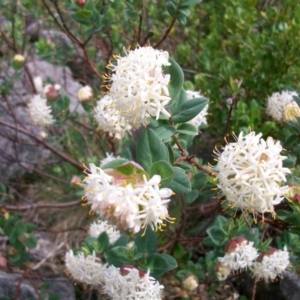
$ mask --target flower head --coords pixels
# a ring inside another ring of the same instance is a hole
[[[104,272],[105,266],[100,259],[96,257],[95,253],[92,255],[85,255],[82,253],[75,255],[71,249],[70,251],[66,253],[65,260],[66,267],[69,273],[74,279],[87,284],[97,285],[102,283],[104,280]]]
[[[139,47],[134,50],[127,52],[125,57],[118,57],[115,65],[111,64],[108,66],[113,72],[111,78],[112,84],[110,88],[110,96],[115,100],[115,105],[118,109],[121,115],[125,117],[133,126],[138,127],[142,124],[147,124],[149,116],[154,116],[158,119],[160,112],[169,117],[171,116],[164,107],[171,99],[169,96],[168,85],[170,81],[170,75],[164,74],[163,67],[171,65],[168,61],[169,56],[168,52],[156,50],[151,47]]]
[[[258,257],[257,249],[253,247],[253,242],[249,242],[249,241],[242,237],[238,237],[228,242],[225,251],[225,257],[218,257],[218,261],[224,266],[232,271],[237,271],[243,269],[252,265],[254,260]]]
[[[206,117],[208,113],[207,111],[209,106],[208,104],[207,104],[198,115],[189,121],[187,122],[198,128],[201,124],[207,125],[207,121]],[[202,97],[202,96],[199,92],[188,90],[186,91],[187,97],[187,99],[190,100],[196,98]]]
[[[92,100],[93,98],[93,91],[91,87],[89,86],[85,86],[80,89],[79,90],[77,95],[80,102],[87,102]]]
[[[54,120],[51,114],[51,107],[47,105],[47,100],[41,96],[40,95],[36,95],[31,98],[31,99],[28,105],[28,111],[31,118],[33,122],[37,125],[44,126],[51,125],[54,121]]]
[[[145,176],[134,174],[126,176],[110,169],[103,170],[97,167],[93,164],[90,164],[90,170],[83,184],[85,188],[85,200],[91,205],[91,209],[97,213],[103,218],[116,225],[119,229],[124,230],[128,229],[136,234],[140,229],[150,225],[154,229],[160,228],[165,220],[172,221],[168,215],[167,204],[170,200],[169,198],[172,194],[171,190],[166,188],[160,189],[159,186],[161,179],[160,175],[155,175],[148,181]]]
[[[93,237],[98,237],[101,233],[106,232],[108,236],[109,240],[109,241],[112,245],[116,240],[118,240],[121,235],[120,234],[119,230],[117,229],[112,225],[111,225],[106,221],[96,221],[98,222],[93,222],[90,226],[89,231],[89,235]]]
[[[24,56],[20,54],[16,54],[13,59],[12,65],[15,70],[19,70],[24,67],[25,63],[25,58]]]
[[[260,279],[264,279],[266,281],[270,280],[274,280],[277,276],[281,276],[284,271],[288,268],[290,262],[289,259],[289,254],[286,247],[284,247],[284,250],[279,250],[275,248],[272,248],[263,253],[254,264],[252,270],[254,276]]]
[[[275,121],[280,122],[284,121],[284,111],[287,105],[294,101],[292,96],[298,96],[297,92],[291,91],[282,91],[281,93],[277,92],[274,93],[268,98],[267,103],[267,112]]]
[[[286,181],[286,174],[290,173],[289,169],[283,167],[283,161],[287,157],[280,155],[282,148],[278,140],[276,143],[271,137],[264,141],[261,133],[257,135],[253,132],[248,133],[245,137],[242,132],[238,137],[234,137],[237,141],[226,145],[223,152],[216,152],[218,162],[215,168],[219,182],[218,186],[223,194],[226,198],[230,206],[247,210],[255,214],[257,212],[261,213],[270,212],[274,215],[274,205],[279,204],[283,199],[283,195],[288,192],[288,186],[282,186],[282,183]]]
[[[298,105],[298,104],[294,101],[290,103],[284,108],[283,117],[284,121],[296,121],[296,117],[300,117],[300,109]]]
[[[117,139],[122,139],[127,131],[130,131],[132,128],[126,120],[115,107],[115,102],[110,95],[105,95],[102,99],[98,101],[96,106],[94,109],[94,117],[97,122],[99,129],[109,133],[109,134]]]
[[[105,283],[104,290],[112,299],[117,300],[144,300],[142,299],[160,300],[162,297],[162,291],[164,287],[157,281],[152,277],[150,276],[149,271],[146,273],[139,270],[133,267],[127,266],[117,268],[113,266],[109,266],[105,271]]]
[[[199,282],[197,277],[194,275],[189,275],[185,278],[184,279],[182,283],[183,287],[183,288],[187,290],[187,291],[191,291],[195,290],[198,286]]]

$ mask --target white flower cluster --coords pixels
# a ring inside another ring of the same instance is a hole
[[[198,128],[201,124],[207,125],[207,121],[206,117],[208,113],[207,110],[208,112],[209,105],[207,104],[203,109],[196,117],[189,121],[187,122]],[[199,92],[188,90],[186,91],[187,97],[187,99],[190,100],[196,98],[198,98],[202,96]]]
[[[170,200],[169,198],[173,193],[171,189],[166,188],[160,189],[159,186],[161,179],[160,175],[155,175],[148,181],[145,176],[143,178],[135,177],[128,177],[121,175],[110,169],[104,170],[95,166],[94,164],[89,164],[90,168],[85,179],[83,184],[85,188],[85,195],[84,199],[91,205],[91,209],[97,213],[103,218],[116,225],[121,230],[126,230],[128,229],[136,234],[140,229],[150,225],[152,229],[160,228],[165,220],[169,221],[173,220],[168,216],[167,204]]]
[[[121,275],[120,269],[113,266],[109,266],[105,271],[105,291],[112,299],[117,300],[136,300],[143,299],[160,300],[162,297],[162,291],[164,287],[157,281],[149,275],[149,270],[146,274],[141,274],[141,272],[135,268],[124,268]]]
[[[286,247],[282,250],[272,248],[262,254],[258,257],[258,250],[253,246],[253,242],[248,241],[242,237],[238,237],[227,244],[224,257],[218,257],[217,270],[217,275],[220,281],[225,280],[229,276],[231,272],[237,271],[249,268],[253,274],[253,276],[259,279],[264,279],[265,281],[274,280],[277,276],[281,276],[283,272],[287,269],[290,263],[289,258],[289,254]]]
[[[92,100],[93,98],[93,91],[91,87],[89,86],[85,86],[80,89],[79,90],[77,94],[77,96],[80,102],[87,102]]]
[[[274,280],[277,276],[281,276],[283,272],[287,269],[290,263],[289,258],[289,252],[288,252],[286,247],[284,247],[284,250],[280,250],[273,248],[272,248],[261,255],[257,262],[255,262],[253,266],[252,271],[255,277],[266,280],[266,281],[270,280]]]
[[[105,267],[100,259],[96,257],[95,253],[92,255],[85,255],[82,253],[75,255],[71,249],[70,251],[66,253],[65,260],[66,267],[71,276],[76,280],[92,285],[96,285],[104,281],[104,271]]]
[[[224,257],[219,257],[218,259],[224,267],[228,268],[232,271],[237,271],[251,266],[252,265],[254,260],[258,257],[258,253],[256,248],[253,247],[253,242],[250,242],[243,238],[237,238],[237,239],[230,241],[228,246],[226,247],[228,248]]]
[[[267,112],[274,120],[278,122],[282,122],[286,120],[285,119],[284,112],[287,105],[294,101],[293,96],[298,96],[298,93],[293,91],[282,91],[281,93],[277,92],[273,93],[267,100]]]
[[[132,128],[122,115],[119,112],[115,107],[115,103],[109,94],[98,101],[94,110],[94,117],[98,125],[99,129],[109,133],[109,134],[117,139],[122,139],[127,131],[130,131]]]
[[[286,175],[291,172],[288,168],[284,168],[282,162],[287,157],[280,155],[282,148],[278,140],[276,143],[271,137],[264,141],[261,133],[257,135],[253,131],[248,134],[244,136],[242,132],[238,137],[234,137],[237,141],[226,145],[223,152],[215,152],[217,156],[218,162],[215,168],[219,182],[218,186],[221,190],[222,194],[225,195],[230,206],[247,210],[254,214],[257,212],[261,213],[270,212],[274,215],[274,205],[278,204],[284,199],[283,195],[288,194],[289,186],[282,186],[282,183],[286,181]]]
[[[62,87],[58,84],[53,84],[55,85],[49,84],[47,84],[44,86],[42,78],[39,76],[38,76],[33,79],[33,80],[35,88],[37,93],[41,95],[42,98],[45,98],[49,100],[56,98],[59,96],[59,92],[61,88]]]
[[[28,112],[34,124],[41,126],[46,126],[51,125],[54,121],[54,120],[51,113],[51,107],[47,105],[47,99],[42,97],[41,95],[34,95],[28,104]]]
[[[66,267],[70,275],[76,280],[88,284],[98,286],[96,285],[101,285],[104,293],[109,295],[113,300],[141,300],[145,299],[160,300],[162,297],[162,291],[164,287],[157,281],[149,275],[149,270],[147,273],[139,270],[133,267],[125,267],[117,268],[113,266],[108,266],[102,263],[102,261],[94,255],[85,255],[82,253],[74,255],[72,250],[68,252],[67,251],[65,259]]]
[[[109,93],[98,102],[96,107],[94,116],[99,125],[99,128],[114,135],[124,135],[124,131],[130,131],[132,126],[136,128],[144,124],[148,124],[148,118],[155,115],[158,120],[160,112],[169,117],[171,116],[164,107],[171,99],[169,96],[168,85],[170,81],[170,75],[164,74],[163,67],[171,65],[168,60],[169,56],[168,52],[164,51],[160,51],[149,47],[139,47],[134,50],[126,52],[126,56],[122,57],[116,57],[116,65],[110,63],[108,67],[114,73],[108,78],[112,81]]]
[[[89,230],[89,234],[91,237],[95,237],[97,238],[101,233],[106,232],[108,236],[110,244],[112,244],[121,236],[119,230],[115,228],[115,227],[111,225],[106,221],[96,221],[98,222],[93,222],[90,226]]]

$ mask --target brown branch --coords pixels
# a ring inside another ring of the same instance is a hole
[[[140,6],[141,13],[139,17],[139,24],[138,33],[137,40],[138,44],[140,44],[141,34],[142,29],[143,15],[143,0],[141,2],[141,8]]]
[[[48,232],[53,233],[57,233],[57,234],[66,232],[78,230],[87,232],[88,231],[84,228],[80,227],[76,228],[70,228],[58,230],[53,229],[49,229],[45,228],[37,229],[37,231]]]
[[[63,203],[48,203],[30,204],[17,206],[13,205],[2,204],[0,205],[0,209],[3,209],[9,211],[25,211],[35,209],[49,208],[52,209],[59,209],[68,208],[74,206],[80,205],[82,201],[80,200],[74,200],[74,201]]]
[[[50,150],[57,155],[69,163],[77,168],[82,171],[83,169],[82,165],[75,160],[59,150],[54,147],[35,134],[28,131],[28,130],[21,128],[19,128],[9,123],[0,120],[0,124],[13,129],[23,133],[31,137],[37,141],[45,147]]]
[[[161,39],[154,47],[155,48],[159,47],[164,40],[166,39],[173,27],[176,20],[176,18],[174,17],[170,25],[167,30],[166,30],[164,35]]]
[[[181,157],[175,161],[178,162],[184,160],[189,162],[195,166],[200,170],[209,175],[209,176],[216,177],[216,173],[213,172],[207,168],[201,165],[194,159],[195,155],[188,155],[188,154],[183,147],[179,141],[177,137],[174,137],[175,142],[181,154]]]

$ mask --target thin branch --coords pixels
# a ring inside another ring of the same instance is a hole
[[[154,48],[158,48],[161,44],[167,37],[172,29],[176,20],[176,18],[174,17],[170,25],[167,30],[166,30],[164,35],[161,39],[154,47]]]
[[[55,148],[51,145],[35,134],[30,132],[27,130],[22,128],[18,128],[18,132],[19,131],[31,137],[37,141],[41,144],[46,148],[50,150],[57,155],[69,163],[77,168],[82,171],[83,169],[82,165],[64,153]],[[0,120],[0,124],[13,129],[16,129],[17,127],[9,123]]]
[[[143,0],[141,2],[141,6],[140,8],[141,12],[139,18],[139,24],[138,33],[137,40],[138,44],[140,44],[141,34],[142,29],[143,17]]]
[[[8,211],[23,211],[39,209],[46,208],[55,209],[59,209],[68,208],[74,206],[80,205],[82,201],[80,200],[74,200],[74,201],[63,203],[46,203],[32,204],[16,206],[14,205],[1,204],[0,207],[0,209],[4,209]]]

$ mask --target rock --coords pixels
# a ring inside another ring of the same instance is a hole
[[[51,153],[31,137],[21,132],[6,126],[0,125],[0,158],[1,168],[6,172],[0,172],[0,181],[7,181],[18,177],[22,175],[26,172],[30,172],[42,162],[49,161]],[[29,82],[28,77],[24,72],[23,76],[18,80],[14,81],[13,87],[6,96],[0,96],[0,120],[14,126],[16,126],[29,132],[35,136],[39,136],[44,138],[47,134],[47,129],[34,125],[31,120],[27,112],[27,104],[32,94],[32,88]],[[84,110],[77,99],[77,92],[82,87],[78,82],[73,79],[71,72],[67,67],[63,68],[35,58],[27,61],[27,66],[33,78],[39,75],[46,84],[48,80],[61,85],[61,92],[67,95],[70,99],[70,113],[76,110],[79,114],[83,114]],[[1,69],[5,70],[0,73],[0,85],[8,84],[10,79],[17,74],[12,69],[1,65]]]
[[[283,297],[287,300],[300,300],[300,278],[297,274],[293,273],[285,273],[283,278],[282,278],[280,283],[280,287]]]
[[[32,276],[30,279],[26,278],[21,279],[22,275],[15,273],[8,273],[0,270],[0,299],[3,299],[5,297],[12,297],[19,300],[27,300],[31,298],[34,299],[39,299],[36,290],[42,287],[40,280],[34,279]],[[42,284],[44,283],[49,284],[49,288],[43,290],[49,294],[56,294],[60,300],[76,300],[73,285],[67,278],[59,277],[57,278],[42,278]],[[20,280],[21,282],[17,299],[15,297]],[[32,282],[35,286],[35,289],[32,285]]]

